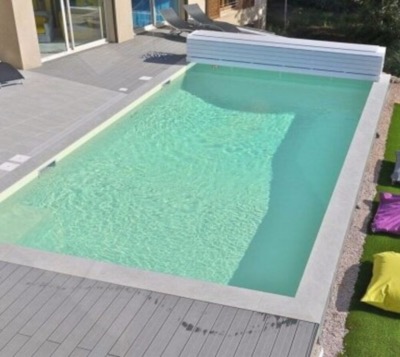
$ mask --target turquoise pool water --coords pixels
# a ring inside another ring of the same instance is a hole
[[[0,241],[55,252],[73,255],[202,280],[291,296],[295,294],[371,86],[369,82],[204,66],[197,65],[96,137],[8,199],[0,204]]]

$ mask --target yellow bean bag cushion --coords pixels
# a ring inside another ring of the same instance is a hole
[[[395,252],[382,252],[384,253],[375,254],[373,264],[373,276],[365,294],[361,301],[385,310],[400,313],[400,254]]]
[[[48,18],[47,18],[43,16],[35,16],[36,27],[38,35],[39,34],[44,34],[46,32],[45,29],[45,25],[48,21]]]
[[[40,26],[44,26],[44,24],[48,22],[48,18],[44,16],[40,16],[38,15],[34,17],[36,18],[35,19],[36,25]]]

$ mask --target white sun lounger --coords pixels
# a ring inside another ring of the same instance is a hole
[[[20,72],[10,64],[5,62],[0,61],[0,87],[16,84],[22,84],[22,81],[24,78]]]
[[[400,182],[400,150],[398,151],[396,151],[396,161],[395,168],[391,176],[392,182],[392,183],[399,182]]]

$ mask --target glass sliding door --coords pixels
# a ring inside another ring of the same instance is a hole
[[[61,4],[59,0],[55,1],[33,0],[33,5],[36,28],[40,51],[43,57],[52,55],[67,51],[68,47],[63,34],[63,26],[62,19],[57,15],[61,13]]]
[[[104,17],[104,9],[102,0],[64,0],[65,4],[66,20],[68,31],[70,35],[70,44],[72,48],[100,40],[105,38]]]
[[[72,51],[84,45],[95,43],[100,40],[104,40],[106,36],[105,25],[103,0],[32,0],[33,4],[37,35],[40,49],[43,58],[58,54]]]
[[[153,22],[152,17],[153,9],[152,11],[152,6],[150,2],[150,0],[132,0],[133,18],[133,22],[134,28],[144,28],[144,27],[152,24]]]
[[[160,13],[160,9],[169,8],[173,8],[177,12],[179,11],[178,0],[132,0],[133,20],[134,28],[143,28],[149,25],[158,25],[164,22],[164,20]]]
[[[172,8],[178,13],[179,13],[178,8],[178,0],[154,0],[155,6],[155,15],[154,24],[157,25],[161,24],[165,21],[159,11],[162,9],[168,8]]]

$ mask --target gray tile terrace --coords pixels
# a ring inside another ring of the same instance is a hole
[[[59,271],[62,262],[69,259],[48,253],[47,271],[35,266],[44,261],[40,252],[27,253],[22,249],[2,245],[0,249],[0,305],[0,356],[45,356],[143,356],[184,356],[309,356],[317,331],[318,324],[256,311],[252,311],[144,289],[130,285],[110,282],[108,269],[104,269],[97,280],[80,274],[67,274]],[[16,168],[12,171],[0,170],[0,193],[51,159],[57,154],[156,85],[162,82],[185,65],[185,43],[178,37],[164,37],[157,34],[145,34],[123,44],[110,44],[44,64],[39,70],[22,72],[26,78],[23,85],[0,88],[0,164],[7,162]],[[72,260],[70,272],[84,265]],[[30,158],[25,162],[19,163],[16,154]]]
[[[0,192],[17,180],[64,148],[130,103],[136,98],[167,78],[178,69],[185,65],[185,44],[180,37],[174,36],[163,39],[159,33],[147,35],[138,35],[134,40],[121,44],[111,44],[46,63],[38,70],[22,72],[26,79],[23,85],[10,86],[1,89],[0,102],[0,164],[8,160],[16,154],[28,155],[33,158],[10,174],[0,169]],[[149,80],[139,79],[145,77]]]

